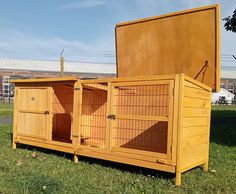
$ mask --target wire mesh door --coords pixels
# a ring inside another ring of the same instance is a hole
[[[111,120],[113,120],[112,141],[111,149],[134,154],[135,152],[139,155],[156,156],[160,158],[170,158],[171,150],[170,151],[171,145],[172,129],[171,125],[173,101],[173,81],[154,81],[156,82],[147,81],[140,83],[123,83],[113,84],[113,96]]]
[[[108,100],[108,83],[93,83],[89,84],[82,84],[82,100],[81,109],[80,132],[80,146],[92,148],[102,149],[106,149],[105,148],[107,144],[107,118],[108,106],[107,108]]]

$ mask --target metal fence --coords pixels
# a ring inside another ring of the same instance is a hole
[[[2,51],[0,46],[0,103],[13,103],[14,99],[14,85],[10,83],[10,80],[15,79],[54,77],[61,76],[61,70],[64,70],[64,76],[73,76],[78,78],[87,79],[102,77],[114,77],[116,74],[115,55],[114,51],[68,51],[64,53],[65,60],[58,56],[59,50],[50,51],[46,56],[45,51],[40,50],[36,52],[35,49],[33,55],[28,55],[31,57],[25,57],[27,52],[31,52],[26,50],[20,53],[16,50],[15,51],[9,50],[8,55]],[[232,105],[236,104],[236,61],[231,55],[222,55],[221,68],[221,91],[218,93],[213,93],[212,100],[212,104],[217,105]],[[79,59],[86,61],[84,62],[80,61]],[[89,62],[88,58],[91,59]],[[62,61],[63,63],[63,69],[62,66]]]

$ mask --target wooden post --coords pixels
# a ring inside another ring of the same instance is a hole
[[[74,154],[74,163],[78,163],[79,159],[78,160],[78,155]]]
[[[64,57],[62,56],[60,56],[60,74],[62,78],[64,75]]]
[[[177,171],[176,173],[176,177],[175,184],[176,186],[180,186],[181,184],[181,173]]]

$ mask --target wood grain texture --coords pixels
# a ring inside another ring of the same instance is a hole
[[[180,166],[182,171],[194,167],[194,164],[198,164],[203,161],[207,161],[208,163],[209,147],[209,126],[211,106],[211,92],[206,90],[195,84],[191,83],[185,79],[184,83],[183,96],[183,107],[182,109],[183,113],[182,128],[180,129],[182,134],[180,145],[180,158],[181,164]]]
[[[209,147],[211,95],[211,88],[183,74],[144,77],[126,78],[119,78],[92,80],[79,80],[75,83],[74,81],[43,83],[33,82],[17,83],[15,93],[16,94],[14,111],[13,148],[15,148],[15,143],[21,143],[70,153],[74,155],[74,161],[78,163],[78,156],[81,155],[103,159],[176,173],[176,185],[180,185],[182,172],[203,164],[204,171],[208,170]]]
[[[219,62],[220,58],[219,43],[219,5],[215,5],[197,9],[170,14],[157,17],[153,17],[117,25],[116,30],[117,67],[118,73],[118,77],[123,77],[177,74],[182,73],[197,80],[218,91],[219,91]]]
[[[73,106],[74,87],[73,86],[75,81],[70,79],[66,80],[66,82],[64,77],[56,82],[55,80],[49,83],[45,82],[46,83],[30,80],[33,82],[19,82],[15,83],[16,90],[14,114],[14,118],[13,142],[25,142],[29,141],[30,146],[34,141],[36,146],[40,144],[40,147],[49,148],[54,148],[58,147],[58,150],[62,150],[65,145],[70,145],[72,148],[71,139],[71,126]],[[70,144],[65,144],[66,141]],[[56,145],[56,147],[51,145],[51,144]],[[21,141],[23,137],[24,141]],[[70,150],[71,153],[71,147]]]

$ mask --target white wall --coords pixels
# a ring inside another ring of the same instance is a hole
[[[219,102],[219,100],[221,96],[226,98],[225,99],[230,105],[234,99],[235,95],[234,94],[230,92],[225,89],[221,89],[221,91],[217,93],[213,93],[212,96],[212,103],[216,103],[218,100]]]

